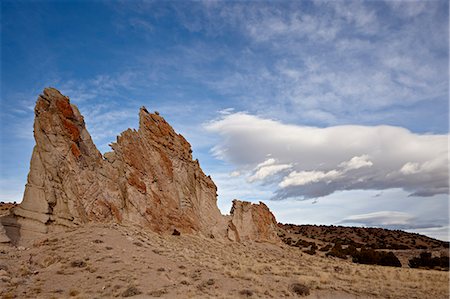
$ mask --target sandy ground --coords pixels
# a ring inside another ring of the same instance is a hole
[[[449,298],[449,272],[361,265],[345,261],[304,254],[299,249],[281,244],[277,245],[262,243],[239,243],[223,242],[198,236],[162,236],[135,228],[112,224],[90,224],[67,232],[54,233],[25,247],[0,246],[0,297],[5,298],[106,298],[121,297],[144,298],[271,298],[298,297],[294,287],[295,282],[310,289],[310,295],[305,298]]]

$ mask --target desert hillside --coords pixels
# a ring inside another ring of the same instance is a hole
[[[448,272],[430,270],[410,269],[352,264],[350,261],[307,255],[297,248],[282,244],[278,245],[258,242],[227,242],[195,235],[161,235],[135,227],[112,224],[87,224],[68,231],[51,233],[44,238],[38,239],[28,247],[15,247],[3,245],[0,250],[0,293],[3,298],[105,298],[122,297],[145,298],[271,298],[298,297],[310,292],[309,298],[448,298]]]
[[[327,243],[334,243],[339,242],[343,245],[349,245],[353,244],[357,247],[365,246],[375,249],[428,249],[428,250],[449,248],[449,242],[442,241],[418,234],[405,232],[400,230],[391,230],[379,228],[348,227],[344,226],[309,225],[280,224],[278,226],[290,235],[284,239],[295,236],[313,239]]]
[[[391,230],[379,228],[367,228],[336,226],[280,224],[278,234],[285,244],[298,249],[310,255],[338,258],[351,261],[355,263],[397,267],[431,269],[449,271],[449,243],[418,234],[410,233],[398,230]]]

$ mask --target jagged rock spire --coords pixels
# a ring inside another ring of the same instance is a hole
[[[6,228],[11,237],[15,228],[15,238],[31,239],[40,234],[92,221],[110,221],[141,226],[162,233],[171,233],[175,229],[182,233],[197,233],[221,239],[228,238],[235,240],[272,240],[276,223],[274,217],[265,206],[234,202],[233,215],[222,216],[217,206],[217,189],[210,177],[204,174],[197,160],[192,160],[191,146],[182,135],[178,134],[158,113],[151,113],[143,106],[139,112],[139,127],[138,131],[129,129],[119,135],[116,142],[111,144],[112,150],[103,156],[96,148],[86,128],[83,117],[75,105],[71,104],[69,99],[54,88],[46,88],[37,100],[35,110],[34,135],[36,142],[30,164],[30,170],[22,203],[14,211],[13,219]]]

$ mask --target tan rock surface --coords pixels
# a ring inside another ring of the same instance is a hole
[[[247,202],[237,200],[233,200],[233,205],[230,214],[230,219],[227,231],[228,239],[235,241],[246,241],[251,240],[272,242],[275,243],[279,243],[280,239],[277,234],[277,223],[275,217],[264,203],[254,204]]]
[[[7,236],[6,231],[3,225],[3,224],[0,223],[0,243],[9,243],[10,241],[9,237]]]
[[[10,221],[6,227],[9,231],[16,230],[21,240],[32,239],[39,235],[93,221],[127,223],[145,227],[160,233],[171,233],[175,229],[182,233],[199,233],[208,236],[222,239],[226,238],[229,218],[221,215],[216,203],[217,199],[217,188],[211,178],[203,173],[197,160],[193,160],[191,146],[182,135],[176,133],[170,125],[157,113],[149,113],[144,107],[139,110],[139,130],[128,129],[117,137],[117,141],[111,144],[113,151],[102,155],[95,146],[86,128],[83,117],[75,105],[70,104],[69,98],[52,88],[47,88],[38,98],[35,109],[34,137],[36,141],[31,160],[28,178],[22,203],[13,211],[17,221]],[[238,225],[238,235],[235,240],[245,239],[272,240],[276,230],[272,225],[273,216],[267,208],[254,206],[251,210],[252,219],[249,223],[258,227],[244,227],[236,215],[230,220]],[[244,218],[248,217],[247,211],[243,211]]]

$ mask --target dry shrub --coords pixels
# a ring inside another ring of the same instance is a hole
[[[87,266],[86,262],[85,262],[81,260],[74,260],[76,261],[72,261],[70,265],[72,266],[70,267],[78,267],[80,268],[85,267]]]
[[[134,286],[130,286],[120,295],[123,297],[130,297],[138,295],[142,293],[142,292],[135,287]]]
[[[79,293],[79,291],[75,290],[70,290],[69,295],[73,297],[78,295]]]
[[[167,294],[167,290],[165,289],[161,289],[153,291],[152,291],[148,294],[151,296],[156,297],[160,297],[166,294]]]
[[[289,290],[294,293],[300,296],[308,296],[310,293],[309,287],[308,287],[305,285],[298,283],[293,283],[289,285]]]
[[[246,297],[250,297],[253,296],[253,291],[248,289],[244,289],[240,291],[239,294]]]

